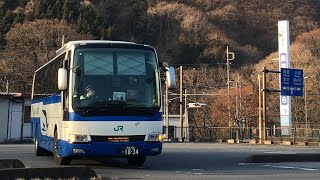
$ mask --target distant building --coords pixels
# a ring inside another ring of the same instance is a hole
[[[0,91],[0,125],[1,123],[0,130],[0,143],[12,141],[18,141],[22,138],[26,138],[31,137],[30,110],[31,112],[31,98],[30,94],[14,93],[7,94]]]
[[[169,137],[167,138],[165,138],[165,140],[170,141],[175,140],[179,140],[181,139],[180,132],[180,115],[170,115],[168,116],[169,122]],[[183,133],[184,141],[189,141],[189,126],[185,119],[185,117],[183,114]],[[163,115],[163,134],[167,134],[165,133],[166,129],[166,126],[165,115]]]

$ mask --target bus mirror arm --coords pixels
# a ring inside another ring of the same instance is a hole
[[[159,66],[161,67],[168,68],[169,66],[167,62],[159,62]]]
[[[67,69],[68,68],[68,64],[69,60],[68,59],[64,59],[63,62],[63,69]]]

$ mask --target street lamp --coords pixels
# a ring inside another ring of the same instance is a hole
[[[307,139],[308,127],[308,122],[307,107],[307,85],[306,87],[307,80],[309,77],[307,76],[305,77],[304,78],[304,100],[305,116],[305,124],[306,132],[305,136]]]
[[[187,107],[185,102],[185,112],[186,128],[190,129],[189,128],[189,124],[188,115],[188,109],[191,108],[198,108],[205,107],[208,105],[205,103],[188,103],[188,105]],[[185,101],[186,103],[186,98]],[[188,138],[189,140],[189,135]],[[183,128],[182,126],[181,128]],[[187,137],[187,134],[186,135]]]

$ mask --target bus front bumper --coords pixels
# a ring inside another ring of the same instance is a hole
[[[86,156],[109,157],[127,157],[125,150],[127,148],[133,148],[137,151],[135,151],[136,155],[145,156],[155,156],[161,153],[162,149],[162,142],[133,142],[121,143],[99,142],[94,142],[92,141],[84,144],[84,143],[80,144],[70,143],[66,141],[59,141],[59,155],[63,157],[76,156]]]

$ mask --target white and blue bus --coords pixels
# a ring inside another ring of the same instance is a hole
[[[72,159],[80,157],[118,157],[127,158],[129,164],[142,165],[145,161],[147,156],[154,156],[160,154],[162,150],[162,122],[161,79],[159,70],[163,67],[166,73],[166,83],[173,89],[175,85],[174,69],[165,63],[159,63],[157,57],[155,49],[151,46],[128,42],[114,41],[86,40],[84,41],[72,41],[67,43],[57,51],[55,57],[36,71],[33,80],[31,113],[32,125],[32,133],[35,144],[35,151],[37,156],[53,154],[56,163],[62,165],[70,164]]]

